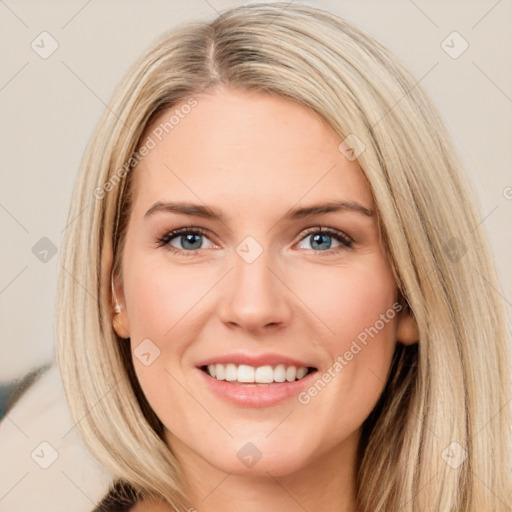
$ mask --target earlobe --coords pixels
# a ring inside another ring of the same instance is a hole
[[[403,313],[398,317],[396,333],[397,342],[401,343],[405,345],[411,345],[419,341],[419,332],[416,320],[410,313]]]
[[[112,321],[113,327],[118,336],[122,338],[129,338],[129,322],[127,313],[126,308],[119,303],[117,297],[120,290],[116,292],[117,286],[115,289],[113,279],[111,285],[112,291],[113,313],[113,317]]]
[[[123,313],[119,313],[114,315],[113,322],[113,327],[118,336],[125,339],[129,338],[129,331],[125,326],[124,318],[126,315],[121,314]]]

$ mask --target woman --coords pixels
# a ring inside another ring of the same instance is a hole
[[[492,288],[497,286],[489,252],[461,167],[442,122],[422,88],[397,58],[365,32],[325,11],[307,6],[276,3],[249,5],[227,11],[209,24],[190,24],[163,36],[132,68],[116,92],[87,149],[74,192],[64,247],[58,305],[58,356],[71,413],[89,450],[118,478],[98,510],[306,510],[374,512],[432,510],[465,512],[510,510],[510,360],[503,305]]]

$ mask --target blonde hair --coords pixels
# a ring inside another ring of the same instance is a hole
[[[377,512],[433,510],[465,512],[502,511],[511,509],[510,450],[510,356],[504,305],[495,290],[499,288],[485,236],[458,158],[443,123],[420,84],[397,57],[361,29],[331,13],[305,5],[276,3],[247,5],[226,11],[214,21],[189,23],[167,33],[134,65],[117,89],[86,150],[74,190],[63,244],[57,306],[57,353],[70,412],[89,450],[117,477],[130,483],[144,496],[162,496],[177,510],[188,503],[181,469],[162,437],[162,424],[148,405],[135,376],[128,342],[117,337],[112,327],[111,276],[119,277],[123,243],[130,206],[130,187],[143,132],[160,113],[218,84],[273,94],[300,102],[320,114],[342,139],[354,134],[366,147],[357,159],[372,191],[385,246],[402,297],[417,321],[420,337],[418,345],[398,348],[382,398],[365,423],[357,471],[358,503],[362,511]]]

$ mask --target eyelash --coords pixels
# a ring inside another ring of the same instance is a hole
[[[192,256],[198,253],[202,249],[188,250],[180,250],[170,245],[170,242],[179,235],[188,234],[200,235],[208,237],[208,233],[201,228],[189,227],[174,230],[167,233],[163,236],[158,238],[158,246],[160,247],[167,246],[168,250],[172,251],[173,253],[180,254],[187,256]],[[353,240],[349,237],[341,232],[328,228],[319,226],[317,227],[308,228],[300,240],[301,241],[308,237],[309,235],[316,234],[328,235],[341,243],[341,246],[331,249],[320,251],[311,250],[316,253],[327,253],[331,254],[340,250],[353,248]]]

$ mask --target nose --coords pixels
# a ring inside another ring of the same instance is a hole
[[[234,267],[227,277],[223,286],[221,304],[218,310],[222,322],[232,328],[244,329],[254,334],[261,334],[280,329],[289,324],[292,313],[290,298],[291,293],[285,284],[286,279],[276,262],[270,255],[270,251],[265,251],[254,261],[250,263],[235,253],[234,258]]]

